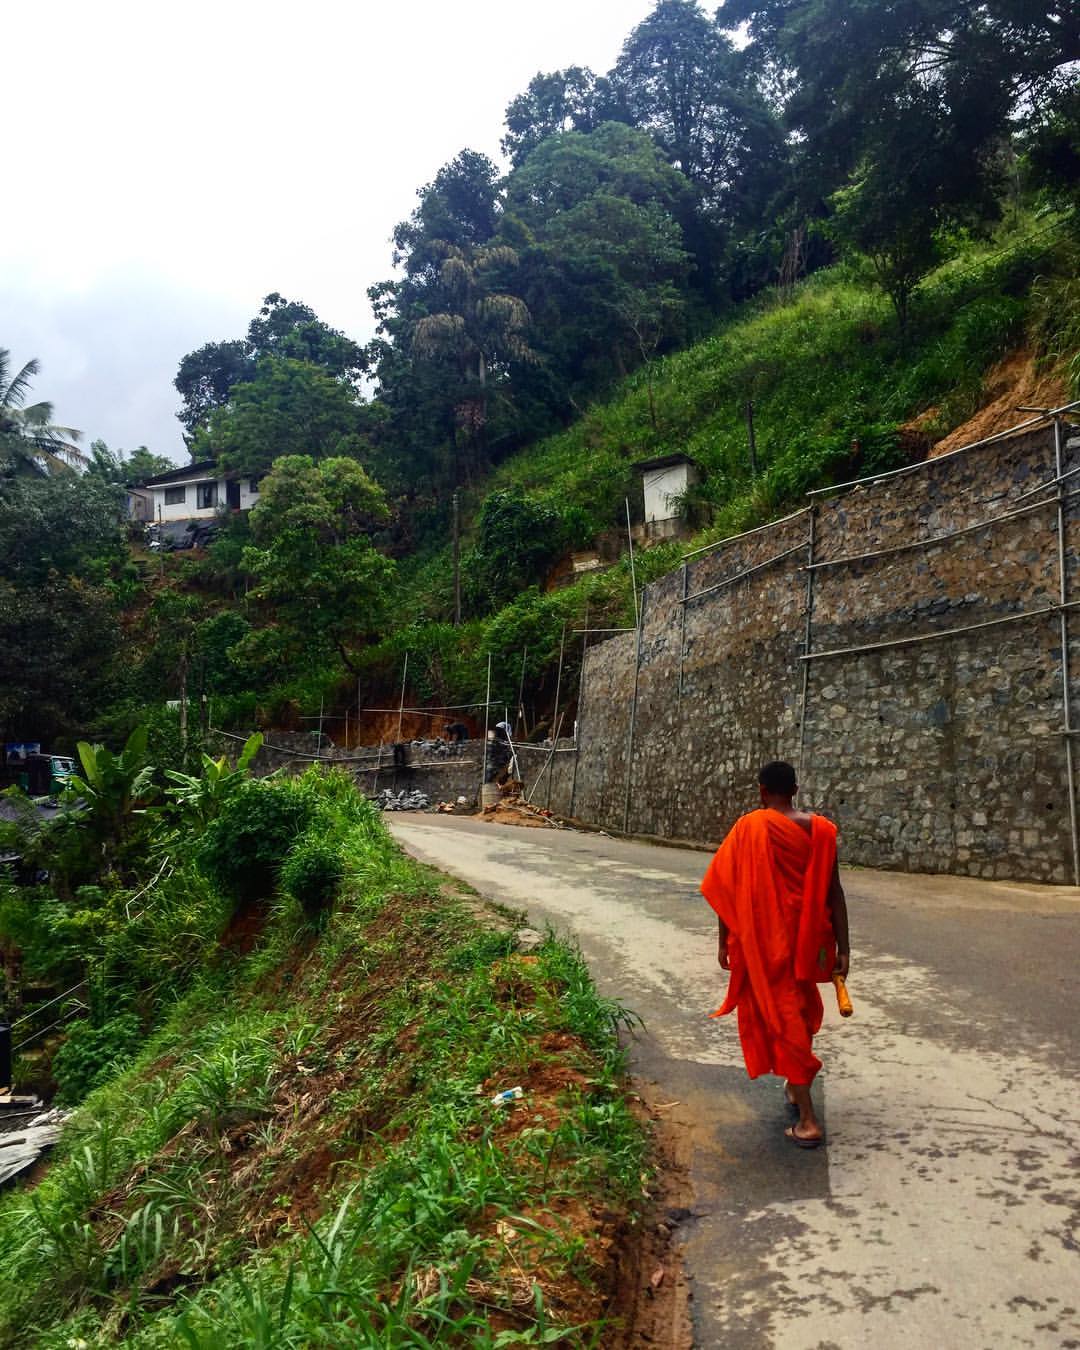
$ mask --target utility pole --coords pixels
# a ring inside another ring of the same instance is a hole
[[[187,685],[188,669],[188,639],[185,635],[181,649],[179,664],[179,726],[182,755],[186,756],[188,741],[188,689]]]
[[[452,499],[452,540],[453,562],[454,616],[454,626],[460,626],[461,620],[460,552],[459,490],[455,488]]]
[[[745,407],[750,460],[752,473],[755,478],[758,474],[758,467],[754,421],[754,407],[752,401],[747,400]]]

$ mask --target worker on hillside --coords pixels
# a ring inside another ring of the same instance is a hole
[[[784,1133],[799,1148],[817,1148],[825,1138],[811,1099],[811,1085],[822,1064],[812,1052],[812,1041],[822,1022],[823,1005],[817,985],[848,972],[850,950],[846,901],[838,875],[836,826],[825,817],[800,810],[792,803],[797,791],[796,772],[787,762],[771,762],[759,774],[760,809],[746,814],[735,824],[716,853],[701,884],[702,893],[719,918],[719,965],[731,973],[726,998],[714,1017],[738,1010],[738,1028],[747,1070],[752,1079],[769,1072],[784,1077],[786,1101],[799,1117]]]
[[[444,739],[451,745],[463,744],[469,740],[469,730],[466,724],[460,721],[447,723],[444,730]]]
[[[496,724],[494,730],[490,732],[486,755],[485,782],[502,782],[506,779],[508,769],[513,759],[513,751],[510,739],[510,728],[507,722],[503,721]]]

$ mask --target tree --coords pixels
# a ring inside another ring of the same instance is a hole
[[[500,273],[514,270],[518,261],[516,253],[507,246],[488,245],[467,249],[444,242],[441,251],[444,258],[439,272],[441,311],[420,318],[413,329],[412,350],[417,359],[452,362],[460,381],[460,395],[455,410],[456,424],[461,427],[473,455],[465,463],[466,475],[479,458],[478,450],[487,421],[490,374],[505,375],[513,361],[524,362],[535,359],[528,340],[530,317],[523,300],[500,286]]]
[[[500,147],[517,168],[543,140],[567,131],[590,132],[603,120],[616,120],[613,91],[608,80],[597,78],[589,68],[573,66],[563,70],[534,76],[524,93],[516,97],[507,108],[505,115],[506,132]]]
[[[91,442],[86,474],[88,478],[101,480],[127,488],[143,486],[149,480],[176,467],[168,457],[153,454],[145,445],[141,445],[128,455],[121,449],[113,452],[102,439]]]
[[[0,726],[4,739],[37,739],[46,743],[83,725],[99,714],[108,694],[113,659],[121,640],[114,602],[104,586],[55,572],[17,584],[0,576]]]
[[[208,429],[196,438],[195,447],[218,457],[223,468],[254,476],[266,473],[278,457],[304,454],[316,459],[361,453],[365,447],[365,414],[349,384],[341,382],[319,367],[293,358],[270,356],[261,358],[254,379],[235,387],[227,405],[213,410]]]
[[[228,405],[233,388],[256,379],[263,358],[273,356],[295,360],[316,366],[331,377],[355,390],[368,365],[365,349],[339,331],[322,322],[311,307],[274,292],[266,296],[257,315],[253,318],[243,339],[209,343],[183,358],[174,385],[184,400],[178,416],[190,437],[207,426],[214,410]]]
[[[293,455],[279,458],[261,485],[259,503],[250,516],[255,545],[245,551],[244,563],[256,580],[254,599],[264,602],[283,654],[294,663],[311,668],[335,653],[349,671],[354,671],[356,646],[377,629],[385,616],[393,564],[373,547],[371,531],[389,518],[383,491],[352,458],[330,458],[318,464],[311,456]]]
[[[463,443],[468,457],[478,458],[481,439],[487,454],[517,421],[508,386],[507,361],[524,352],[525,311],[510,280],[514,265],[511,254],[492,247],[502,212],[496,167],[487,157],[465,149],[439,171],[434,180],[419,190],[419,206],[394,230],[394,261],[403,274],[369,289],[381,336],[376,344],[379,402],[388,415],[379,437],[384,463],[412,495],[420,482],[433,492],[455,487],[470,461],[461,462]],[[494,354],[490,343],[501,333],[501,350]],[[492,364],[499,397],[493,397]],[[482,293],[492,303],[479,306]]]
[[[67,472],[49,476],[0,478],[0,728],[8,737],[48,740],[77,726],[99,713],[119,637],[115,605],[105,583],[113,565],[121,559],[123,497],[117,486]]]
[[[201,428],[205,428],[213,411],[226,405],[234,388],[254,377],[255,360],[249,351],[246,340],[207,343],[181,360],[174,386],[181,395],[183,405],[176,415],[190,438]]]
[[[52,404],[44,401],[26,406],[26,399],[32,379],[41,371],[37,360],[31,359],[14,376],[10,374],[10,352],[0,347],[0,478],[44,470],[56,472],[85,463],[85,457],[76,444],[82,433],[72,428],[54,425]]]
[[[51,572],[68,574],[89,572],[97,560],[119,558],[124,514],[123,494],[116,486],[88,476],[62,474],[45,479],[19,478],[0,480],[0,575],[21,586],[43,582]]]
[[[1064,206],[1070,206],[1074,209],[1073,228],[1080,230],[1080,171],[1080,80],[1035,116],[1025,148],[1030,172],[1035,182],[1046,190]]]
[[[755,88],[745,62],[715,21],[710,20],[695,0],[659,0],[653,12],[630,33],[610,77],[629,122],[651,133],[667,159],[698,187],[711,214],[728,220],[746,215],[746,205],[759,210],[774,187],[784,160],[782,136],[777,120]]]
[[[812,173],[823,196],[836,189],[866,159],[866,135],[880,130],[880,122],[902,114],[904,100],[932,94],[946,113],[952,165],[966,172],[971,163],[989,164],[991,147],[1012,130],[1012,124],[1043,108],[1051,91],[1068,81],[1070,65],[1080,59],[1080,10],[1072,0],[923,0],[915,5],[906,0],[726,0],[720,16],[730,29],[745,23],[752,39],[751,58],[771,60],[792,73],[784,118],[800,140],[803,173]],[[901,160],[890,167],[899,177],[907,174],[910,164]]]
[[[481,153],[466,149],[439,170],[433,181],[418,190],[419,204],[407,220],[398,224],[393,233],[395,266],[403,266],[408,276],[416,276],[432,267],[439,268],[440,258],[429,250],[433,241],[466,249],[487,243],[495,234],[499,215],[498,171],[492,161]]]
[[[687,294],[692,264],[680,222],[693,208],[693,191],[683,175],[669,165],[647,132],[608,122],[588,135],[572,132],[546,139],[511,177],[507,189],[504,234],[517,226],[525,236],[521,286],[533,315],[546,373],[560,384],[562,399],[593,391],[613,375],[619,375],[683,332],[689,309]]]
[[[905,83],[897,92],[890,112],[864,133],[864,155],[847,184],[833,195],[831,233],[844,247],[861,252],[871,260],[878,281],[892,300],[902,332],[907,330],[912,297],[919,280],[941,260],[941,231],[951,223],[962,222],[976,226],[996,211],[990,171],[976,159],[955,161],[952,122],[938,90]]]
[[[280,356],[314,365],[341,382],[355,388],[367,367],[364,349],[352,339],[321,321],[312,308],[301,302],[291,301],[275,292],[266,297],[258,314],[248,326],[247,349],[256,362],[267,356]]]
[[[552,564],[566,545],[566,532],[562,518],[556,509],[527,497],[518,489],[493,492],[484,499],[476,522],[477,536],[475,547],[464,562],[473,606],[480,612],[497,610],[527,588],[542,582],[544,570]]]

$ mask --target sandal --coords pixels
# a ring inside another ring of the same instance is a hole
[[[805,1137],[800,1135],[796,1132],[797,1122],[785,1129],[784,1134],[796,1147],[803,1149],[814,1149],[824,1145],[824,1136]]]

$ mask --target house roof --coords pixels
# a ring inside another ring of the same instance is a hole
[[[681,452],[666,455],[636,462],[632,467],[638,470],[643,471],[672,467],[683,464],[699,467],[693,458]]]
[[[217,460],[210,459],[189,464],[147,480],[145,487],[150,488],[183,480],[218,477],[218,469]]]

